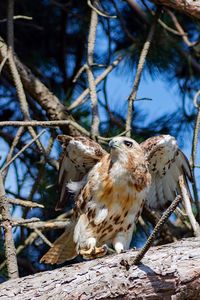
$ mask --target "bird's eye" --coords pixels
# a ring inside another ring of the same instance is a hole
[[[124,144],[129,148],[131,148],[133,145],[133,143],[129,141],[124,141]]]

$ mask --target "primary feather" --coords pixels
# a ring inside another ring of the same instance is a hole
[[[151,208],[158,209],[158,208],[163,209],[168,201],[173,201],[178,188],[179,175],[183,175],[191,181],[192,181],[192,175],[189,163],[186,157],[178,147],[177,143],[174,137],[167,135],[160,135],[148,139],[142,143],[140,145],[144,151],[147,159],[149,163],[149,170],[152,176],[152,181],[149,192],[147,196],[147,203]]]
[[[56,210],[62,209],[71,204],[72,195],[70,187],[71,182],[77,182],[81,181],[88,172],[106,153],[99,144],[87,138],[83,137],[76,137],[76,138],[64,135],[59,135],[57,139],[62,143],[63,151],[60,159],[60,163],[58,181],[58,186],[60,198],[59,199],[56,206]]]

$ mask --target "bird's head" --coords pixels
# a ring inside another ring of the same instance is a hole
[[[109,142],[109,146],[111,150],[110,152],[112,160],[118,159],[120,158],[125,159],[127,156],[127,154],[141,153],[141,148],[138,143],[134,140],[130,138],[126,137],[115,137]]]

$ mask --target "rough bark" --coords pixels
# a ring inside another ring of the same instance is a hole
[[[188,16],[200,19],[200,1],[188,0],[174,0],[176,1],[168,0],[151,0],[152,3],[160,5],[170,8],[174,8],[173,9],[185,14],[189,15]]]
[[[151,248],[144,258],[141,264],[137,266],[132,266],[131,263],[137,251],[131,251],[118,255],[107,256],[107,257],[86,262],[45,272],[15,280],[11,280],[5,283],[1,284],[0,293],[1,300],[10,299],[20,300],[37,299],[135,299],[150,299],[154,300],[161,299],[191,299],[195,300],[200,299],[200,238],[190,238],[167,245]]]
[[[29,68],[22,63],[19,58],[15,55],[14,57],[17,68],[18,71],[25,90],[46,112],[47,115],[50,120],[73,120],[73,117],[68,113],[66,108],[54,94],[34,75]],[[7,55],[7,45],[1,37],[0,39],[0,64],[4,60]],[[80,135],[80,133],[73,127],[70,124],[65,131],[67,134],[74,135]],[[8,70],[7,69],[7,64],[5,64],[4,71]],[[7,76],[10,76],[9,72],[6,72]]]

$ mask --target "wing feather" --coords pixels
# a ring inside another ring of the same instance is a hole
[[[148,195],[147,200],[147,204],[152,208],[156,209],[164,208],[168,201],[173,201],[174,197],[178,190],[178,184],[179,176],[183,174],[186,179],[192,180],[192,175],[189,163],[186,157],[180,149],[179,149],[175,138],[169,135],[162,135],[147,139],[146,141],[140,144],[144,151],[149,163],[149,169],[152,176],[152,181]]]
[[[84,177],[89,171],[107,152],[97,143],[85,137],[72,137],[64,135],[59,135],[58,140],[62,143],[63,151],[61,155],[59,167],[58,186],[59,193],[60,197],[58,201],[56,207],[56,211],[67,207],[71,208],[73,204],[73,195],[68,186],[71,186],[71,182],[77,182],[82,181]],[[81,188],[81,184],[78,184],[77,187]],[[78,193],[78,191],[75,192]]]

